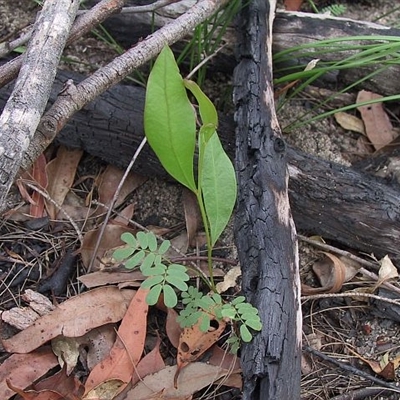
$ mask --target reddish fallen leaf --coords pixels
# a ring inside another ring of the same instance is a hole
[[[92,329],[105,324],[119,321],[124,317],[129,303],[132,298],[134,291],[126,289],[120,290],[115,287],[111,286],[93,290],[74,297],[61,304],[54,310],[35,321],[31,326],[9,339],[2,341],[5,350],[11,353],[28,353],[39,347],[48,341],[59,335],[63,335],[67,337],[77,337],[82,336]]]
[[[336,293],[340,291],[344,283],[353,278],[356,274],[358,269],[354,263],[346,263],[345,260],[338,257],[332,254],[324,252],[324,257],[313,265],[313,270],[320,281],[321,287],[316,288],[303,284],[301,289],[303,295],[309,295],[321,293]]]
[[[132,271],[128,270],[120,272],[121,271],[116,271],[111,268],[108,271],[107,267],[104,271],[98,271],[79,277],[78,280],[84,284],[87,288],[91,288],[96,287],[113,284],[130,283],[132,287],[139,287],[141,283],[145,278],[141,272],[142,271],[136,270]]]
[[[34,385],[35,391],[39,393],[52,392],[57,393],[61,395],[63,399],[68,400],[80,400],[84,391],[84,388],[80,381],[73,375],[67,376],[66,372],[66,368],[64,366],[59,372],[44,380]]]
[[[62,206],[65,198],[72,186],[78,165],[84,151],[77,149],[68,149],[63,146],[59,146],[56,157],[47,165],[46,171],[47,169],[48,182],[47,191],[51,199],[52,199],[60,206]],[[56,219],[59,209],[50,201],[46,200],[46,206],[50,219]]]
[[[158,336],[155,347],[145,356],[141,359],[136,368],[132,377],[131,384],[134,385],[148,375],[153,374],[165,368],[165,363],[161,356],[160,351],[160,347],[161,341]]]
[[[116,386],[114,396],[123,390],[126,385],[132,378],[135,366],[138,364],[143,352],[145,339],[147,328],[147,320],[148,306],[145,300],[148,290],[139,289],[136,293],[131,302],[118,330],[117,339],[108,357],[95,366],[87,379],[85,386],[85,396],[91,399],[91,391],[95,390],[96,392],[101,389],[102,384],[107,384],[108,381],[121,382],[119,387]]]
[[[188,240],[188,242],[193,248],[195,245],[195,240],[196,234],[201,224],[201,215],[199,209],[198,203],[196,197],[193,192],[185,188],[183,190],[183,202],[185,217],[186,228]]]
[[[381,102],[363,106],[359,106],[358,109],[362,117],[365,127],[366,134],[369,139],[377,151],[388,144],[397,137],[397,133],[395,132],[387,114],[383,108],[383,104]],[[383,97],[375,93],[363,90],[359,92],[357,99],[357,103],[378,99]]]
[[[81,249],[81,255],[82,261],[86,268],[88,268],[93,257],[95,257],[92,270],[96,271],[101,268],[101,264],[100,260],[106,252],[113,248],[115,248],[124,244],[120,237],[122,233],[129,232],[136,235],[137,230],[131,229],[125,226],[117,224],[110,224],[112,223],[106,225],[96,256],[94,253],[98,238],[101,232],[100,228],[90,231],[85,234]]]
[[[346,130],[350,130],[351,131],[360,133],[364,135],[365,135],[365,127],[363,121],[359,118],[349,113],[343,112],[338,112],[334,114],[334,117],[336,121],[340,126]]]
[[[45,346],[34,352],[27,354],[15,354],[6,359],[0,366],[0,398],[5,400],[15,395],[16,392],[7,385],[7,381],[14,387],[25,389],[45,374],[51,369],[58,365],[57,359],[49,346]]]
[[[124,174],[125,171],[111,165],[108,165],[100,178],[100,183],[98,188],[99,202],[107,206],[111,205],[112,200]],[[124,182],[114,207],[117,207],[123,203],[128,195],[132,192],[148,179],[131,171]],[[94,214],[95,215],[99,215],[107,211],[107,208],[103,206],[99,206]]]
[[[285,10],[288,11],[299,11],[301,6],[303,2],[303,0],[285,0],[284,2]]]
[[[48,185],[48,178],[46,172],[46,159],[44,155],[45,154],[41,154],[34,163],[32,167],[32,176],[33,180],[37,183],[40,188],[45,189]],[[33,203],[31,203],[30,208],[30,215],[35,218],[40,218],[44,216],[44,210],[45,200],[41,194],[37,191],[33,191],[32,195],[32,199]]]
[[[195,361],[208,349],[215,343],[216,343],[225,329],[226,325],[225,321],[218,321],[213,315],[209,314],[211,322],[208,332],[204,332],[200,330],[201,321],[189,328],[184,329],[180,337],[177,358],[177,370],[175,378],[175,383],[177,383],[178,376],[182,368]]]
[[[64,397],[59,393],[53,391],[49,391],[39,392],[32,390],[25,391],[15,386],[8,382],[9,385],[12,390],[19,394],[20,398],[24,399],[25,400],[64,400]]]
[[[389,361],[388,354],[385,354],[380,362],[372,360],[368,360],[349,348],[348,350],[361,360],[370,366],[370,367],[376,374],[381,376],[388,380],[395,380],[395,375],[396,363],[393,361]]]
[[[127,206],[119,212],[117,216],[113,219],[113,222],[122,225],[126,226],[129,224],[129,220],[131,220],[134,214],[134,204],[132,203]]]
[[[235,355],[222,349],[218,345],[214,345],[211,350],[212,350],[212,354],[208,361],[209,365],[215,365],[227,370],[238,371],[240,370],[240,365],[239,358]]]
[[[228,375],[230,372],[219,367],[200,362],[196,362],[187,366],[181,373],[179,379],[177,388],[174,387],[174,377],[177,372],[177,366],[170,366],[165,368],[157,373],[147,376],[132,389],[127,394],[125,400],[153,400],[157,399],[172,400],[183,400],[190,399],[194,393],[214,383],[219,379]]]
[[[166,331],[169,340],[174,347],[178,349],[179,343],[179,341],[183,330],[179,323],[177,321],[178,314],[177,313],[174,309],[168,308],[167,309]]]
[[[239,372],[235,373],[230,373],[223,377],[217,381],[215,383],[219,386],[221,385],[233,388],[236,388],[241,390],[243,387],[243,383],[242,374]]]

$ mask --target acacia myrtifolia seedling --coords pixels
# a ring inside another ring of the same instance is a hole
[[[163,166],[170,175],[195,194],[199,207],[206,235],[209,278],[200,273],[211,293],[205,295],[192,286],[188,286],[189,277],[186,266],[170,262],[165,255],[171,243],[166,239],[159,244],[155,235],[150,232],[140,232],[135,236],[126,232],[120,237],[127,245],[114,251],[114,258],[123,261],[126,268],[138,267],[146,278],[141,286],[150,290],[145,301],[150,305],[155,305],[162,293],[166,307],[173,308],[179,303],[176,291],[180,291],[183,308],[178,319],[182,327],[189,327],[199,323],[201,331],[207,331],[210,326],[210,315],[220,320],[227,319],[238,323],[240,336],[246,342],[252,339],[250,328],[257,331],[262,329],[257,309],[245,301],[242,295],[229,302],[225,302],[217,292],[213,276],[212,253],[213,247],[228,223],[236,201],[236,180],[234,168],[223,148],[217,134],[218,116],[214,105],[194,81],[182,79],[171,49],[165,47],[156,60],[148,80],[147,86],[144,117],[144,126],[147,139]],[[188,89],[197,101],[201,126],[197,132],[196,126],[196,112],[187,95]],[[238,349],[238,339],[234,336],[229,340],[233,350]],[[196,139],[198,153],[196,169],[195,162]]]

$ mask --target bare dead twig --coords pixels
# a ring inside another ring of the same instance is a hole
[[[330,357],[316,350],[309,346],[304,346],[304,350],[316,356],[321,359],[330,363],[346,371],[364,378],[377,384],[385,388],[388,388],[392,390],[397,393],[400,393],[400,388],[395,385],[391,383],[387,382],[359,369]]]
[[[112,199],[111,204],[110,204],[99,234],[96,243],[90,263],[87,269],[87,273],[91,272],[94,263],[96,259],[96,256],[100,246],[102,238],[103,238],[106,227],[109,220],[115,204],[118,198],[123,186],[139,155],[144,146],[147,142],[147,138],[144,138],[138,147],[132,158],[131,162],[126,169],[123,176],[120,181]]]
[[[344,293],[328,293],[303,296],[301,298],[302,301],[314,300],[316,299],[329,298],[352,297],[359,297],[370,298],[381,301],[385,302],[398,306],[400,306],[400,299],[391,299],[377,295],[371,294],[372,293],[352,292],[346,292]]]
[[[310,239],[304,236],[298,234],[297,236],[300,240],[327,251],[344,256],[362,265],[364,265],[376,271],[380,270],[379,269],[379,262],[372,262],[368,261],[356,256],[350,252],[339,249],[333,246]],[[379,276],[374,273],[362,267],[357,271],[361,274],[370,278],[376,282],[380,281],[379,280]],[[388,282],[382,282],[381,285],[391,291],[396,293],[400,296],[400,289],[394,285]]]
[[[78,226],[72,218],[73,217],[69,216],[67,212],[43,190],[32,184],[28,182],[25,182],[25,185],[37,192],[47,200],[53,204],[67,219],[76,231],[78,238],[81,244],[82,244],[83,240],[83,235],[81,231]]]

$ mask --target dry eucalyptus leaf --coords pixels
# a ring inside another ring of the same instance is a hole
[[[392,262],[388,255],[386,255],[380,262],[379,277],[379,281],[382,282],[386,281],[390,279],[396,278],[398,277],[398,273],[397,269]]]
[[[384,258],[379,261],[380,265],[379,273],[378,274],[379,278],[374,287],[373,286],[373,291],[374,291],[384,283],[391,279],[398,278],[398,273],[397,269],[392,262],[388,255],[387,254]]]
[[[177,366],[169,366],[154,374],[147,376],[132,389],[127,394],[125,400],[149,400],[151,399],[176,400],[190,399],[193,394],[205,387],[210,385],[219,379],[229,374],[229,371],[219,367],[200,362],[196,362],[189,365],[181,372],[177,388],[174,387],[174,377],[177,371]]]
[[[228,289],[236,286],[237,284],[236,280],[240,275],[241,277],[241,270],[239,266],[235,266],[228,271],[224,277],[223,281],[218,283],[217,284],[216,286],[218,293],[223,293],[228,290]]]
[[[364,135],[365,135],[365,129],[363,121],[355,116],[352,115],[348,113],[342,112],[338,112],[334,114],[334,116],[336,121],[343,129],[352,131],[360,133]]]
[[[70,298],[56,308],[48,314],[41,317],[30,326],[9,339],[3,340],[3,346],[7,352],[16,353],[27,353],[39,347],[43,344],[59,335],[63,335],[69,337],[75,337],[82,336],[89,331],[94,328],[108,323],[120,321],[125,315],[129,303],[135,292],[131,290],[120,290],[113,286],[109,286],[95,289],[77,296]]]
[[[77,364],[78,359],[79,355],[79,348],[80,344],[78,338],[71,338],[60,336],[53,339],[51,343],[53,352],[57,356],[60,366],[63,367],[65,362],[66,366],[65,370],[67,376],[69,376]]]
[[[68,149],[63,146],[61,146],[58,150],[56,158],[51,161],[48,164],[46,168],[48,179],[47,191],[50,197],[59,205],[63,205],[65,199],[73,184],[78,165],[84,151],[77,149]],[[56,219],[59,210],[55,205],[47,200],[45,200],[47,210],[51,219]]]
[[[320,282],[321,286],[320,288],[315,288],[302,284],[302,295],[309,295],[323,293],[337,293],[342,288],[342,284],[352,279],[356,274],[359,268],[358,264],[345,257],[338,257],[332,254],[324,252],[324,257],[316,262],[313,266],[313,270]]]
[[[365,126],[366,134],[376,150],[378,150],[390,143],[397,135],[393,128],[388,116],[383,107],[382,102],[361,106],[359,106],[358,109],[362,117]],[[381,98],[383,97],[373,92],[363,90],[358,93],[357,99],[357,103],[360,103]]]
[[[198,204],[196,197],[193,192],[188,189],[184,188],[182,198],[183,196],[183,202],[185,218],[186,227],[188,239],[188,243],[193,247],[195,246],[195,240],[196,234],[201,224],[201,217]]]
[[[179,341],[177,360],[177,366],[178,366],[175,378],[175,382],[177,382],[178,376],[182,368],[195,361],[208,349],[215,343],[216,343],[221,335],[225,331],[226,324],[223,320],[219,321],[213,315],[209,314],[208,316],[211,322],[208,331],[204,332],[200,329],[201,319],[193,326],[185,328],[182,332]]]

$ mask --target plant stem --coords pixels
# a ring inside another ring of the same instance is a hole
[[[204,137],[200,131],[198,141],[199,152],[198,161],[198,167],[197,192],[195,193],[199,207],[202,219],[206,236],[208,268],[209,273],[210,285],[210,289],[216,293],[216,288],[214,280],[213,272],[212,257],[212,245],[210,229],[209,223],[206,212],[203,198],[202,193],[202,175],[204,159],[204,152],[206,144]]]

